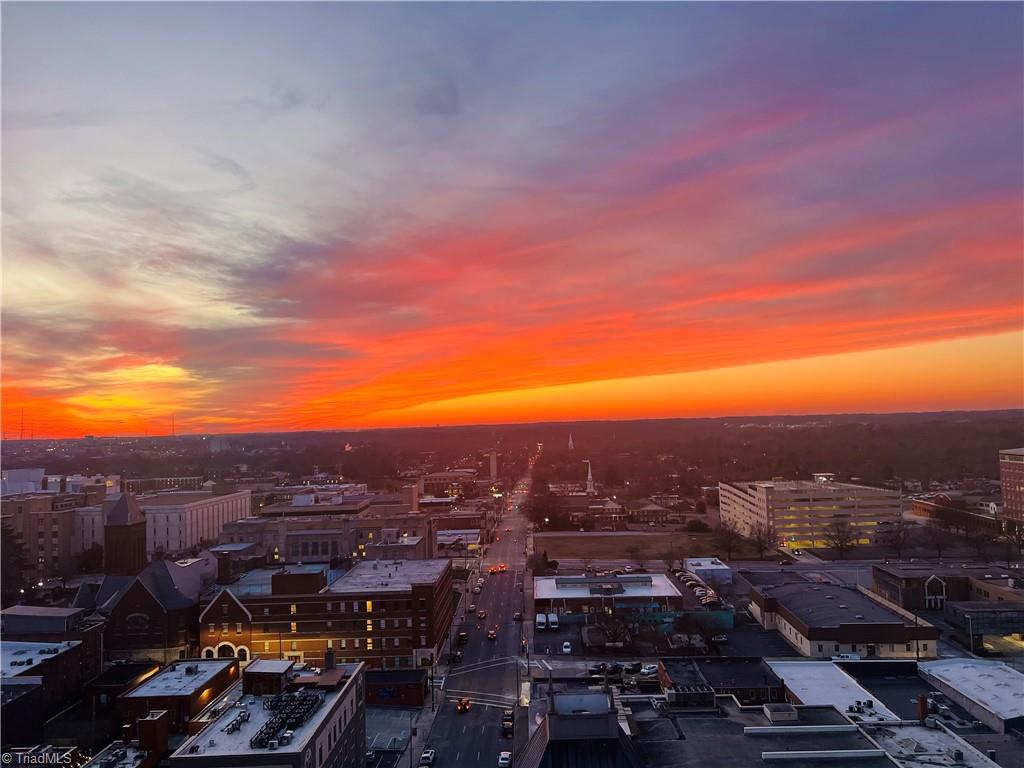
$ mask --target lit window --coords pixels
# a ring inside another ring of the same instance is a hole
[[[296,604],[290,604],[290,613],[293,615],[297,613],[297,608]]]
[[[372,600],[367,600],[366,603],[366,612],[368,613],[372,613],[373,611],[373,604]]]
[[[297,623],[295,622],[291,622],[290,625],[290,630],[293,634],[297,632]]]

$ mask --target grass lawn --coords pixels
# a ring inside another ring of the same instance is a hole
[[[561,532],[535,533],[533,541],[535,552],[546,551],[549,558],[554,560],[590,558],[601,559],[626,559],[630,557],[629,548],[635,546],[640,548],[646,560],[653,562],[670,555],[675,558],[714,555],[710,533],[670,532],[654,533],[625,532],[610,533],[571,533]]]

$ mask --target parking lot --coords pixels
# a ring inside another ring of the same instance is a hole
[[[535,630],[533,652],[537,656],[562,656],[562,644],[567,641],[573,646],[571,656],[584,656],[580,629],[581,625],[576,623],[561,623],[558,629]]]

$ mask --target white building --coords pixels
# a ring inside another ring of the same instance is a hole
[[[33,493],[42,490],[43,478],[46,470],[39,468],[28,468],[26,469],[8,469],[0,473],[0,495],[27,493]]]
[[[828,473],[815,474],[813,481],[783,480],[720,483],[720,515],[723,523],[731,523],[745,536],[751,536],[759,526],[773,532],[779,546],[798,548],[827,547],[827,528],[834,523],[848,523],[856,533],[855,544],[871,544],[884,526],[900,519],[902,514],[901,495],[899,491],[838,482]]]
[[[998,733],[1024,728],[1024,675],[1003,662],[970,658],[950,658],[919,664],[919,671],[922,678],[983,723]]]
[[[213,495],[209,492],[171,492],[139,497],[139,505],[147,519],[147,556],[151,557],[158,551],[172,555],[180,554],[218,541],[224,525],[250,516],[251,491],[245,490],[223,495]]]
[[[725,584],[732,584],[733,580],[731,569],[717,558],[685,558],[684,563],[685,570],[693,574],[706,583],[718,585]]]

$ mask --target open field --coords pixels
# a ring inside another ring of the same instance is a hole
[[[653,564],[665,557],[682,558],[716,554],[710,533],[673,532],[647,533],[625,531],[621,532],[596,532],[590,533],[550,532],[533,534],[534,552],[547,552],[549,559],[561,560],[589,558],[600,559],[631,559],[630,547],[639,547],[643,558]]]

